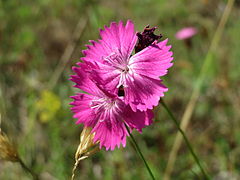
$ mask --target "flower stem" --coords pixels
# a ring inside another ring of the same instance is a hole
[[[190,152],[197,164],[205,178],[205,179],[210,180],[209,176],[207,174],[203,168],[197,156],[193,150],[193,148],[192,148],[190,143],[187,137],[184,132],[181,128],[179,124],[171,111],[167,106],[163,100],[160,101],[163,106],[168,113],[172,120],[173,120],[179,131],[182,135],[185,142],[187,146],[190,151]]]
[[[155,180],[154,176],[149,166],[142,153],[135,139],[132,134],[131,134],[129,129],[127,125],[125,123],[126,128],[131,139],[135,147],[135,151],[136,150],[143,161],[152,179]]]
[[[23,169],[27,172],[31,174],[33,178],[33,180],[39,180],[39,178],[37,174],[34,173],[36,172],[31,171],[33,170],[28,167],[27,166],[19,157],[18,161]]]

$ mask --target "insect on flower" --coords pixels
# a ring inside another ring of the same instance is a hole
[[[124,94],[124,89],[123,85],[121,85],[118,90],[118,95],[119,97],[124,96],[125,92]]]

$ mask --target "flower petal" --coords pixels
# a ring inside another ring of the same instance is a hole
[[[101,67],[93,69],[92,68],[93,73],[92,76],[94,80],[95,80],[97,84],[100,84],[104,86],[105,90],[107,90],[113,93],[117,90],[116,88],[119,83],[120,77],[120,73],[114,67],[107,65],[101,65]]]
[[[122,58],[120,59],[127,60],[131,53],[136,43],[137,39],[137,37],[134,29],[134,25],[129,19],[124,27],[122,20],[118,23],[115,22],[111,23],[110,27],[105,26],[104,30],[101,29],[100,32],[101,39],[97,42],[93,41],[89,41],[93,44],[91,45],[87,45],[88,49],[83,51],[84,56],[85,55],[86,56],[82,58],[82,60],[92,62],[90,61],[95,61],[99,63],[103,63],[105,58],[115,54],[115,53],[120,54]]]
[[[172,55],[174,54],[170,51],[171,46],[166,46],[168,40],[167,39],[163,41],[156,44],[151,45],[134,55],[130,58],[129,64],[130,68],[132,68],[134,72],[135,73],[150,77],[155,79],[159,79],[159,76],[163,76],[167,73],[167,69],[171,67],[173,65],[171,62],[173,59]]]
[[[146,76],[135,74],[134,77],[129,77],[125,80],[128,86],[124,88],[125,92],[125,96],[124,97],[125,103],[130,105],[133,111],[137,112],[137,109],[141,111],[145,111],[148,109],[153,109],[153,106],[157,106],[160,99],[160,97],[164,96],[164,94],[162,94],[168,90],[161,82],[161,80],[153,79]]]
[[[126,144],[126,137],[128,134],[126,130],[126,128],[123,122],[119,118],[121,117],[112,116],[103,121],[99,121],[93,129],[92,132],[96,133],[95,134],[94,138],[94,142],[98,142],[99,140],[100,146],[101,149],[103,146],[107,149],[105,150],[114,150],[114,149],[117,145],[119,149],[120,145],[121,144],[122,144],[124,148]]]
[[[93,96],[92,96],[85,94],[80,93],[76,95],[71,97],[72,98],[75,100],[69,104],[74,106],[71,109],[74,114],[74,116],[73,117],[78,119],[76,123],[77,124],[83,123],[85,126],[89,127],[93,127],[97,122],[96,116],[94,112],[91,108],[90,106],[92,99],[93,101]]]
[[[76,83],[77,84],[73,86],[77,88],[78,88],[90,94],[94,95],[98,95],[100,93],[99,89],[95,83],[94,83],[92,79],[90,79],[89,74],[86,70],[92,68],[89,68],[87,64],[79,63],[79,67],[74,67],[72,68],[76,75],[72,75],[70,79],[72,81]]]
[[[128,110],[130,111],[126,112],[126,115],[124,119],[126,123],[131,129],[135,129],[139,131],[140,132],[142,132],[142,128],[143,128],[151,124],[152,124],[153,121],[152,120],[154,116],[153,112],[150,110],[145,111],[143,112],[139,111],[133,112],[132,110]],[[131,109],[130,106],[129,109]]]

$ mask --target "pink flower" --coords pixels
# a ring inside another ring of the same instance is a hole
[[[177,38],[175,39],[182,40],[187,39],[192,37],[193,36],[197,33],[197,29],[194,27],[186,27],[184,28],[183,28],[177,32],[175,36]]]
[[[106,25],[104,30],[100,30],[101,39],[97,41],[90,41],[93,45],[87,45],[88,49],[83,51],[84,56],[82,60],[87,63],[92,64],[92,69],[98,82],[103,85],[107,89],[117,94],[118,94],[119,89],[123,89],[124,93],[119,93],[123,95],[123,100],[125,104],[129,104],[133,111],[145,111],[152,108],[157,105],[160,99],[168,89],[163,84],[159,77],[163,76],[167,74],[167,69],[172,66],[171,60],[173,60],[172,53],[170,50],[171,46],[167,46],[167,39],[158,43],[157,40],[153,40],[149,46],[140,46],[143,47],[147,47],[133,55],[132,54],[138,40],[139,34],[137,35],[134,29],[134,25],[131,21],[127,21],[125,27],[122,21],[118,23],[112,22],[109,28]],[[150,29],[152,35],[155,29],[154,30]],[[149,34],[149,31],[144,32]],[[152,37],[156,39],[158,38]]]
[[[136,129],[140,132],[146,126],[152,124],[153,112],[149,110],[143,112],[139,111],[134,112],[129,105],[127,105],[123,102],[122,97],[119,97],[107,91],[91,79],[91,74],[90,74],[84,70],[88,69],[87,65],[83,63],[79,63],[79,67],[73,67],[73,71],[77,74],[72,76],[71,75],[71,80],[77,84],[74,86],[84,91],[89,94],[79,93],[71,98],[75,100],[70,104],[74,106],[71,108],[74,114],[74,118],[77,118],[77,124],[81,123],[88,127],[92,127],[92,133],[95,133],[93,142],[100,142],[100,149],[104,146],[107,150],[111,149],[112,151],[117,145],[119,148],[121,143],[125,147],[126,143],[126,137],[128,133],[124,124],[124,123],[132,129]]]

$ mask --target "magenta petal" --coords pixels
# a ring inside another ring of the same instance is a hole
[[[152,124],[153,121],[152,120],[154,116],[153,112],[151,110],[143,111],[144,112],[138,111],[134,112],[131,110],[129,110],[126,114],[125,118],[124,118],[126,123],[131,129],[135,129],[139,131],[140,132],[142,132],[142,128],[143,128],[151,124]]]
[[[141,111],[145,111],[148,109],[153,109],[154,106],[157,106],[160,99],[160,97],[164,96],[164,91],[165,93],[168,89],[161,83],[161,80],[154,79],[144,76],[135,74],[137,75],[133,76],[135,77],[129,78],[127,80],[128,87],[125,87],[125,98],[124,96],[125,103],[129,104],[133,110],[133,111],[137,111],[137,109]]]
[[[71,109],[74,114],[74,116],[73,117],[77,119],[76,125],[77,124],[83,123],[85,126],[89,127],[90,125],[91,127],[95,125],[97,122],[97,120],[94,111],[91,109],[90,104],[93,99],[92,100],[92,96],[85,94],[80,93],[72,97],[75,100],[70,104],[74,106]]]
[[[94,142],[98,142],[99,140],[100,146],[101,149],[103,146],[107,149],[105,150],[114,150],[114,149],[117,145],[119,148],[121,143],[122,144],[124,148],[126,144],[126,140],[127,132],[123,122],[118,119],[118,118],[113,116],[108,119],[105,120],[97,123],[95,127],[93,128],[92,132],[96,133],[95,134],[94,138]]]
[[[130,60],[129,64],[135,73],[150,77],[155,79],[159,79],[160,76],[164,76],[167,72],[167,69],[171,67],[172,65],[171,61],[173,60],[172,54],[173,56],[173,54],[170,50],[171,46],[166,46],[166,44],[168,40],[167,39],[159,43],[151,45],[131,57]]]
[[[81,58],[85,61],[90,61],[88,62],[94,61],[99,63],[103,63],[105,58],[113,54],[114,53],[120,53],[122,57],[123,57],[126,61],[131,54],[131,53],[136,43],[137,39],[133,24],[131,21],[127,21],[126,25],[124,26],[122,20],[118,23],[115,22],[111,23],[110,27],[105,26],[105,29],[100,31],[101,40],[97,41],[99,42],[91,41],[92,45],[87,45],[88,49],[83,51],[83,55],[84,53],[85,57]]]
[[[81,66],[79,67],[74,67],[72,68],[76,75],[72,75],[70,79],[72,81],[76,83],[75,87],[76,87],[90,94],[91,94],[95,95],[99,93],[99,89],[96,85],[89,77],[89,74],[84,70],[87,68],[85,64],[81,64]]]
[[[115,90],[119,82],[120,76],[119,71],[114,68],[114,67],[106,65],[101,65],[101,68],[93,70],[94,74],[93,76],[94,80],[96,80],[97,83],[104,85],[105,89],[110,91],[114,92],[114,88]]]

